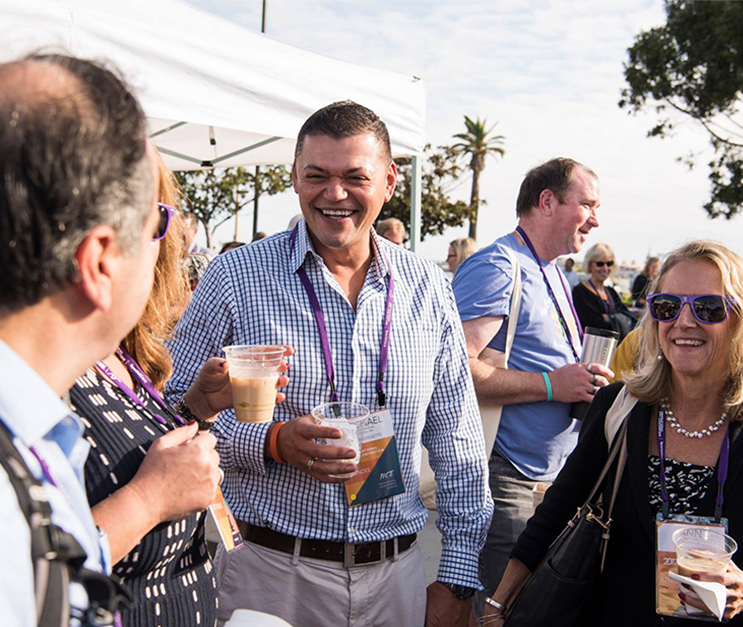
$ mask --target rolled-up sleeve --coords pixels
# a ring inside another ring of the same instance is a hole
[[[438,525],[443,537],[438,580],[480,589],[478,574],[478,557],[485,540],[493,509],[492,499],[488,483],[488,470],[482,425],[469,367],[464,336],[451,289],[448,284],[443,288],[442,303],[442,339],[434,370],[434,390],[428,409],[422,440],[429,452],[430,463],[437,480],[436,502],[439,513]]]

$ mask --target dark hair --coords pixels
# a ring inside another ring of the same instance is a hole
[[[245,242],[236,241],[232,241],[224,244],[220,250],[218,254],[222,254],[229,251],[246,245]]]
[[[595,173],[585,166],[570,158],[555,158],[532,169],[528,172],[521,185],[517,200],[516,208],[517,218],[528,214],[532,208],[538,206],[541,193],[547,189],[551,190],[555,195],[560,203],[565,203],[564,195],[571,183],[574,170],[580,168],[597,178]]]
[[[153,178],[146,157],[146,125],[144,115],[135,97],[113,72],[94,62],[62,55],[32,55],[22,60],[0,65],[0,264],[0,309],[12,311],[37,303],[41,298],[77,281],[76,250],[88,231],[96,225],[107,224],[116,230],[118,243],[127,254],[135,252],[150,210],[148,204],[152,191]]]
[[[351,101],[347,100],[333,103],[315,112],[305,121],[298,134],[295,150],[295,160],[301,153],[305,138],[309,135],[329,136],[336,141],[364,133],[371,133],[379,143],[387,160],[392,161],[391,147],[388,130],[385,124],[372,110]]]

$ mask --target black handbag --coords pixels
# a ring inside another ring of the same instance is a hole
[[[625,418],[612,446],[606,463],[588,498],[550,547],[542,560],[507,613],[505,625],[511,627],[575,627],[580,624],[593,588],[603,568],[607,545],[610,535],[611,515],[627,457],[626,431],[628,420]],[[618,461],[608,508],[604,511],[600,504],[601,489],[613,462],[618,456]]]
[[[634,329],[637,324],[637,319],[627,308],[623,303],[613,312],[608,314],[612,325],[612,329],[619,334],[619,343]]]

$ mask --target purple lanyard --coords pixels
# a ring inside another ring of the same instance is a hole
[[[50,484],[56,488],[59,489],[58,485],[54,479],[48,466],[44,459],[43,459],[34,446],[28,446],[30,451],[38,461],[41,467],[43,475]]]
[[[528,236],[521,226],[517,226],[516,230],[522,238],[529,249],[541,272],[556,310],[571,349],[574,355],[576,362],[580,362],[580,358],[573,343],[573,338],[562,310],[539,257]],[[572,298],[562,275],[558,269],[558,277],[559,277],[573,316],[578,332],[581,343],[583,339],[583,334],[582,327],[572,301]]]
[[[600,295],[597,289],[593,284],[589,278],[588,283],[594,291],[604,308],[605,312],[607,315],[613,312],[614,308],[614,304],[610,297],[610,294],[607,292],[608,299],[604,300]],[[611,307],[609,303],[610,303],[611,301]]]
[[[665,434],[666,412],[661,408],[659,408],[657,425],[660,466],[659,478],[661,486],[662,514],[662,519],[667,519],[669,515],[669,496],[666,485],[665,462]],[[718,484],[714,517],[717,522],[722,518],[722,510],[724,499],[723,491],[728,472],[730,442],[729,437],[729,424],[719,454],[718,475]]]
[[[301,265],[297,273],[310,301],[320,337],[326,371],[330,385],[332,402],[337,402],[339,398],[335,384],[335,376],[326,325],[319,301],[313,286],[303,267]],[[378,404],[381,409],[386,405],[386,400],[384,378],[387,369],[389,353],[389,344],[392,322],[392,314],[394,303],[394,280],[391,266],[388,262],[389,280],[385,308],[379,362],[379,373],[376,386]],[[298,229],[296,225],[290,236],[290,250],[293,251],[296,241]]]
[[[185,421],[178,415],[174,413],[159,393],[142,369],[123,347],[119,346],[116,350],[115,355],[125,366],[132,377],[140,383],[159,406],[172,414],[179,425],[185,424]],[[96,365],[134,404],[146,409],[144,402],[140,399],[134,391],[116,376],[110,368],[103,361],[98,361]],[[155,419],[162,425],[167,426],[168,422],[160,415],[154,414]]]

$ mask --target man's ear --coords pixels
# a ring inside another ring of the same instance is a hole
[[[292,177],[292,187],[296,194],[297,192],[298,194],[297,187],[298,179],[297,170],[296,172],[297,167],[296,160],[295,160],[292,165],[291,175]]]
[[[396,165],[393,160],[389,167],[386,177],[386,181],[385,202],[389,202],[393,195],[396,184],[397,178],[397,169]]]
[[[79,286],[83,293],[88,299],[92,307],[103,312],[109,311],[112,305],[113,297],[113,282],[123,254],[117,242],[115,231],[109,226],[101,225],[91,229],[79,246],[76,252],[76,257],[79,273]]]
[[[541,191],[539,198],[539,205],[538,207],[541,213],[546,216],[552,216],[557,203],[557,199],[551,189],[545,189]]]

